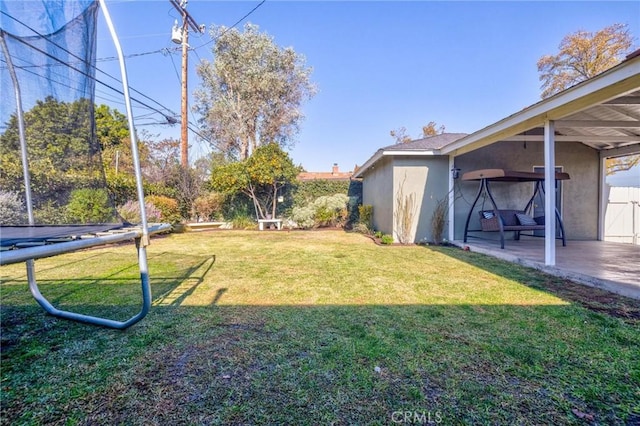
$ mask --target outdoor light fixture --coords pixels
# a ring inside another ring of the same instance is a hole
[[[451,169],[452,178],[454,179],[458,179],[461,169],[456,167],[455,167]]]
[[[176,43],[177,44],[181,44],[182,42],[182,29],[178,26],[178,22],[176,19],[172,30],[172,36],[171,38],[172,42]]]

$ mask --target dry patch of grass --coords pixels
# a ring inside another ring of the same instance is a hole
[[[54,319],[43,314],[29,296],[21,265],[0,268],[2,299],[2,424],[390,424],[399,412],[441,419],[443,423],[515,424],[578,424],[590,419],[599,424],[632,424],[640,414],[640,335],[637,322],[598,312],[598,306],[615,305],[620,311],[637,312],[637,302],[614,296],[593,306],[566,290],[572,286],[535,271],[452,248],[380,247],[361,235],[338,232],[191,232],[153,241],[148,253],[155,306],[145,320],[123,333]],[[124,315],[138,307],[137,269],[128,249],[118,246],[37,261],[43,292],[62,305],[96,315]]]

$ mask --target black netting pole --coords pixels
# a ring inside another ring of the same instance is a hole
[[[12,79],[16,101],[16,109],[20,144],[21,150],[21,157],[23,170],[25,190],[25,200],[27,209],[29,225],[34,225],[35,221],[33,211],[33,207],[28,159],[24,120],[21,97],[20,86],[16,75],[11,56],[5,41],[4,31],[0,31],[0,42],[6,62],[9,73]]]

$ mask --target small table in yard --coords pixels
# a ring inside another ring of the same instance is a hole
[[[265,223],[266,224],[275,224],[278,230],[281,230],[282,226],[282,219],[259,219],[258,222],[260,231],[264,230]]]

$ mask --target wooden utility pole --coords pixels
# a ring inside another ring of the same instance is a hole
[[[181,96],[181,166],[187,169],[189,165],[188,156],[188,48],[188,32],[189,28],[197,32],[204,32],[204,27],[198,26],[196,22],[186,9],[187,0],[182,0],[179,4],[177,0],[170,0],[170,2],[181,14],[183,20],[181,30],[182,57]]]
[[[183,9],[182,42],[182,59],[181,90],[181,166],[186,169],[189,165],[188,156],[188,31],[186,15],[186,9]]]

